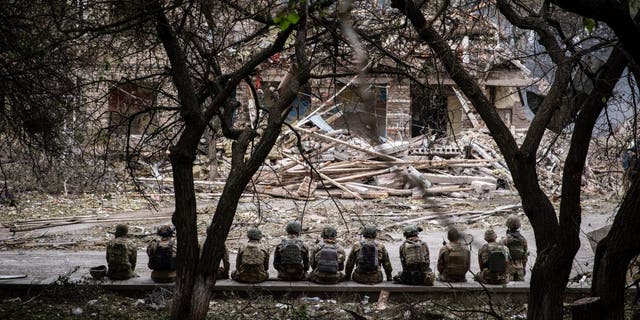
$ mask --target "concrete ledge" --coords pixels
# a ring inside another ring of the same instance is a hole
[[[394,293],[423,294],[480,293],[484,293],[484,289],[479,283],[471,281],[463,283],[447,283],[436,281],[435,286],[415,286],[384,282],[373,285],[360,284],[352,281],[343,282],[334,285],[318,284],[306,281],[291,282],[276,280],[270,280],[256,284],[245,284],[230,280],[219,280],[212,290],[219,293],[226,292],[248,292],[283,293],[287,292],[308,293],[375,293],[384,290]],[[159,288],[170,289],[174,287],[174,283],[155,283],[150,278],[142,277],[119,281],[106,280],[98,281],[81,277],[71,277],[68,283],[81,286],[97,286],[107,290],[122,291],[149,291]],[[4,280],[0,280],[0,290],[24,290],[41,288],[43,289],[54,284],[58,277],[28,279],[28,278]],[[529,282],[512,282],[505,285],[485,285],[487,291],[496,294],[506,294],[527,295],[529,291]],[[577,286],[571,283],[567,289],[567,294],[587,294],[591,291],[589,286]]]

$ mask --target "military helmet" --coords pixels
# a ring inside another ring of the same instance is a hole
[[[421,227],[414,225],[409,225],[404,228],[403,233],[404,237],[406,238],[410,237],[414,237],[418,235],[418,233],[422,231],[423,230]]]
[[[497,235],[495,231],[492,229],[490,229],[486,231],[484,235],[484,239],[488,242],[492,242],[496,240],[497,239]]]
[[[458,241],[460,238],[460,234],[458,230],[454,227],[450,227],[447,233],[447,237],[449,241]]]
[[[298,221],[290,221],[286,226],[286,232],[289,234],[300,234],[301,232],[301,223]]]
[[[115,230],[115,236],[118,237],[124,236],[127,235],[128,231],[128,226],[124,224],[117,224]]]
[[[168,237],[173,236],[174,231],[171,225],[167,224],[168,225],[164,225],[158,228],[157,233],[159,236],[164,237]]]
[[[107,268],[105,265],[101,265],[99,266],[90,268],[90,274],[95,280],[99,280],[106,276],[107,272]]]
[[[511,215],[507,218],[506,222],[506,226],[511,230],[516,230],[520,228],[521,227],[521,223],[519,219],[516,215]]]
[[[368,226],[364,226],[361,230],[361,234],[366,238],[375,238],[377,235],[377,228],[373,225],[366,225]]]
[[[247,237],[251,240],[260,240],[262,237],[262,233],[258,228],[252,227],[247,230]]]
[[[336,229],[330,226],[326,226],[328,227],[324,227],[321,234],[322,238],[325,239],[335,238],[337,237],[337,233]]]

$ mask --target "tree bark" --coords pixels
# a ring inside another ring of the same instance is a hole
[[[180,319],[191,313],[191,309],[190,302],[194,293],[191,289],[196,281],[196,268],[199,255],[199,251],[197,234],[196,213],[196,204],[194,188],[192,167],[195,156],[194,152],[189,152],[187,148],[179,143],[171,149],[170,158],[172,166],[175,198],[175,211],[172,218],[172,221],[176,228],[179,239],[177,242],[177,261],[188,261],[193,263],[177,263],[177,276],[171,315],[171,319]]]
[[[601,298],[605,319],[624,319],[624,301],[626,281],[626,271],[632,259],[640,253],[640,217],[638,213],[640,209],[640,179],[636,179],[628,190],[621,206],[617,213],[612,226],[608,234],[597,246],[593,274],[592,295]]]

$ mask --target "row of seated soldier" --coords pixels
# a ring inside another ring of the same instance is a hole
[[[388,253],[384,245],[376,240],[377,230],[375,226],[366,226],[361,229],[362,239],[354,244],[348,256],[343,248],[337,241],[337,230],[327,225],[321,232],[321,240],[309,247],[300,239],[301,225],[297,220],[286,225],[287,236],[277,246],[274,252],[273,267],[277,270],[279,279],[287,281],[307,280],[322,284],[333,284],[350,280],[364,284],[375,284],[385,280],[410,285],[433,285],[436,278],[430,267],[429,248],[418,236],[422,229],[414,225],[405,227],[403,233],[405,240],[399,248],[402,271],[394,277]],[[486,242],[478,252],[479,273],[475,274],[475,280],[487,284],[504,284],[510,281],[524,281],[528,252],[526,239],[519,233],[520,221],[515,215],[507,219],[507,235],[498,243],[495,231],[487,230],[484,237]],[[236,270],[229,275],[233,280],[244,283],[258,283],[268,280],[270,250],[261,243],[262,233],[258,228],[249,228],[247,232],[248,241],[238,251],[236,258]],[[450,228],[447,233],[448,243],[444,243],[438,255],[437,268],[439,282],[464,282],[470,269],[471,255],[468,246],[456,228]],[[158,228],[158,239],[153,240],[147,247],[152,280],[159,282],[173,282],[176,276],[176,242],[170,224]],[[107,275],[113,279],[127,279],[135,275],[135,247],[126,237],[126,225],[117,225],[116,238],[109,243],[107,250],[108,270]],[[226,248],[222,265],[217,271],[217,279],[228,279],[230,266],[228,252]]]

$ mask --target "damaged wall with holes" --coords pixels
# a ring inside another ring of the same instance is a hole
[[[482,121],[470,103],[450,78],[422,79],[421,84],[396,76],[384,76],[360,75],[351,77],[319,79],[311,80],[308,86],[301,89],[289,116],[289,122],[294,123],[310,115],[315,115],[312,121],[317,126],[334,129],[345,129],[351,134],[377,143],[385,140],[402,141],[421,135],[449,136],[470,128],[479,128],[483,126]],[[529,122],[525,112],[520,88],[530,86],[532,81],[519,68],[498,67],[489,71],[479,81],[483,91],[495,106],[500,116],[508,127],[514,130],[528,128]],[[254,85],[260,92],[269,88],[276,91],[286,72],[281,68],[267,69],[261,70],[256,76]],[[248,110],[255,110],[255,102],[248,85],[244,84],[237,89],[236,97]],[[248,121],[254,111],[250,111],[245,117]]]

